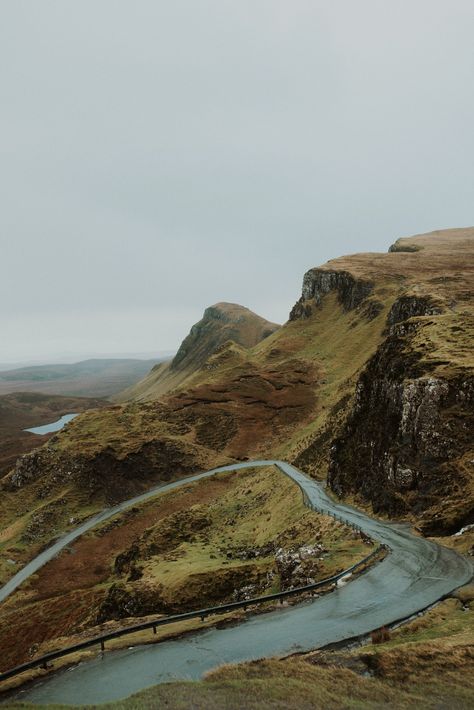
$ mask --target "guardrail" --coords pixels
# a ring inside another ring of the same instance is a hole
[[[48,664],[55,660],[89,648],[97,645],[101,646],[101,651],[105,651],[105,642],[117,638],[151,628],[155,634],[158,627],[199,617],[203,622],[206,617],[225,613],[231,611],[274,601],[282,601],[286,598],[315,590],[337,582],[338,580],[364,566],[388,547],[382,544],[364,558],[350,567],[333,576],[312,584],[280,592],[249,599],[169,616],[162,618],[133,625],[116,630],[44,655],[33,660],[15,667],[0,674],[0,682],[37,667],[48,668]]]

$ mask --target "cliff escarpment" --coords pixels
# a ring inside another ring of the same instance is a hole
[[[418,525],[425,533],[451,534],[474,520],[474,469],[472,465],[474,420],[474,376],[471,368],[454,367],[448,362],[441,363],[433,351],[426,353],[416,347],[416,341],[423,340],[429,350],[429,330],[430,320],[392,326],[390,334],[371,359],[358,380],[353,406],[340,436],[331,442],[328,483],[338,495],[357,494],[370,501],[375,511],[395,516],[411,514],[418,518]]]
[[[32,518],[60,500],[66,501],[57,526],[67,527],[69,521],[166,480],[242,459],[279,458],[292,462],[319,479],[326,478],[337,495],[354,497],[373,506],[376,511],[415,519],[423,531],[448,533],[471,522],[474,496],[472,395],[474,324],[474,228],[424,235],[401,241],[401,249],[382,254],[357,254],[337,259],[305,274],[302,294],[287,323],[268,336],[266,322],[238,306],[211,307],[183,343],[173,369],[151,373],[158,380],[145,382],[132,401],[77,417],[40,450],[22,458],[3,482],[0,511],[7,537],[0,559],[0,574],[9,575],[8,559],[15,558],[18,542]],[[237,327],[242,342],[228,337]],[[159,388],[166,379],[166,392]]]
[[[303,280],[302,295],[291,311],[289,321],[310,317],[315,307],[320,307],[324,296],[332,291],[336,292],[339,302],[346,311],[352,310],[361,304],[373,291],[374,285],[371,281],[355,277],[347,270],[330,270],[314,268],[305,273]]]
[[[372,350],[364,363],[341,383],[336,396],[326,397],[327,416],[322,418],[297,452],[295,463],[311,473],[327,473],[329,485],[335,493],[371,503],[376,512],[414,519],[425,534],[449,534],[474,521],[474,413],[473,390],[474,364],[472,350],[474,339],[474,229],[466,229],[435,233],[398,241],[386,255],[364,254],[341,258],[306,274],[301,298],[292,312],[292,318],[312,321],[324,306],[332,290],[343,311],[354,320],[352,334],[344,345],[349,351],[355,352],[364,330],[357,331],[370,304],[381,303],[375,322],[384,321],[378,337],[372,340]],[[330,378],[340,369],[338,356],[332,356]],[[332,325],[336,331],[342,322],[340,314]]]

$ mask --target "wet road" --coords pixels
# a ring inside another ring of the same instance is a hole
[[[368,632],[375,628],[409,616],[421,610],[470,580],[473,570],[470,562],[453,551],[411,534],[405,526],[378,521],[349,506],[336,504],[329,498],[319,484],[289,464],[278,461],[257,461],[224,467],[163,486],[101,513],[64,538],[63,547],[95,524],[118,512],[155,495],[218,472],[274,464],[299,485],[309,506],[322,513],[334,513],[348,522],[356,524],[373,539],[388,546],[392,551],[384,560],[346,586],[322,598],[262,615],[251,616],[238,625],[224,629],[212,629],[181,639],[112,652],[46,678],[24,691],[18,691],[14,698],[30,702],[95,703],[121,698],[150,685],[175,679],[197,679],[206,671],[223,663],[244,661],[269,656],[283,656],[296,651],[306,651]],[[43,553],[35,570],[58,552],[57,544],[53,554]],[[35,564],[36,559],[21,572]]]

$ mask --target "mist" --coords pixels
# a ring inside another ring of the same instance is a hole
[[[264,0],[136,1],[17,0],[0,4],[0,183],[1,197],[0,362],[42,360],[106,353],[174,351],[207,305],[220,301],[239,302],[272,321],[284,322],[299,294],[304,271],[339,255],[363,251],[385,251],[399,236],[473,224],[474,98],[471,81],[474,74],[474,5],[467,1],[412,0],[389,4],[374,0],[324,2]]]

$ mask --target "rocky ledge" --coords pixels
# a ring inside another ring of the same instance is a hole
[[[429,296],[420,296],[412,294],[404,294],[397,299],[393,304],[388,315],[387,322],[388,329],[399,323],[414,317],[440,315],[443,310],[442,305]]]
[[[314,268],[305,273],[303,280],[302,295],[291,311],[288,320],[293,321],[310,316],[314,307],[319,307],[324,296],[332,291],[337,292],[338,300],[346,311],[352,310],[359,306],[373,291],[374,285],[371,281],[357,278],[347,271],[333,271],[324,269]]]
[[[474,378],[469,370],[453,372],[448,378],[435,375],[419,353],[409,347],[411,330],[405,328],[391,333],[373,356],[358,380],[353,406],[340,436],[332,442],[328,478],[329,486],[339,494],[357,493],[371,502],[375,511],[396,515],[414,514],[420,518],[420,528],[427,533],[451,533],[471,522],[474,514],[474,502],[469,494],[466,465],[472,446],[470,435],[474,427]]]
[[[5,490],[14,491],[31,484],[36,484],[36,493],[39,498],[45,498],[66,483],[74,483],[77,488],[94,500],[97,498],[111,504],[121,501],[142,490],[154,482],[171,480],[172,475],[188,475],[204,469],[208,463],[201,447],[171,438],[164,437],[144,443],[126,456],[119,455],[111,446],[90,455],[84,454],[72,455],[66,452],[59,452],[43,447],[21,457],[17,460],[15,468],[2,482],[2,486]]]

